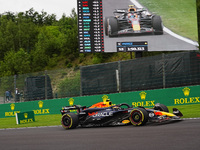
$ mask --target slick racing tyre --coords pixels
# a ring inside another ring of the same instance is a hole
[[[108,24],[108,19],[111,17],[105,17],[104,22],[105,34],[107,37],[108,35],[109,30],[108,32],[109,27]]]
[[[143,108],[135,108],[131,111],[130,115],[129,120],[130,118],[130,122],[135,126],[140,126],[145,125],[148,120],[149,116],[147,111]]]
[[[154,15],[156,16],[153,16],[152,20],[152,24],[154,31],[155,29],[154,34],[158,35],[162,35],[163,33],[163,27],[162,20],[160,16]]]
[[[68,113],[66,114],[65,114],[62,116],[61,123],[63,127],[63,128],[68,129],[72,129],[77,127],[79,122],[78,117],[76,114],[72,113]]]
[[[167,112],[169,112],[168,108],[166,108],[168,107],[163,104],[157,103],[156,103],[153,109],[162,111]]]
[[[110,17],[107,19],[108,23],[107,21],[108,27],[108,33],[109,37],[114,37],[118,36],[117,32],[118,34],[118,22],[116,18],[114,17]]]

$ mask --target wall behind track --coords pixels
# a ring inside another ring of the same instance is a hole
[[[173,88],[161,89],[153,90],[139,91],[129,92],[110,94],[105,94],[89,96],[76,97],[64,98],[60,99],[44,100],[26,102],[18,103],[14,103],[0,104],[0,118],[13,117],[15,117],[15,113],[17,113],[27,111],[31,111],[33,110],[35,115],[43,115],[56,114],[60,114],[60,110],[63,106],[78,105],[85,106],[89,106],[95,103],[100,102],[104,100],[109,99],[111,100],[113,104],[126,103],[135,107],[139,106],[150,107],[154,106],[156,103],[160,103],[164,104],[168,106],[183,105],[196,104],[200,104],[200,85],[196,85],[198,86],[193,86]]]

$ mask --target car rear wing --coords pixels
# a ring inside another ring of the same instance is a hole
[[[86,106],[74,105],[72,106],[68,106],[62,107],[62,109],[60,111],[62,115],[66,113],[74,112],[72,113],[78,113],[82,110],[86,108]]]

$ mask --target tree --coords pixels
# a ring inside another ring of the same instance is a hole
[[[18,13],[18,15],[16,17],[16,22],[18,30],[16,39],[18,42],[18,47],[21,48],[26,49],[27,53],[28,52],[32,49],[34,49],[35,45],[36,41],[37,43],[37,38],[39,33],[39,29],[37,25],[34,24],[31,19],[24,16],[24,13]]]
[[[31,71],[34,72],[44,70],[44,69],[47,65],[49,60],[49,57],[46,55],[44,50],[39,46],[37,46],[36,50],[32,51],[31,51],[30,55],[31,59]]]
[[[8,20],[6,16],[4,16],[1,18],[0,35],[0,52],[1,50],[0,57],[2,61],[3,58],[5,53],[12,49],[15,50],[19,49],[18,48],[18,45],[16,39],[16,37],[18,29],[16,25],[12,20]]]
[[[36,45],[36,48],[40,47],[45,53],[47,55],[50,57],[52,57],[54,53],[59,55],[61,51],[61,46],[63,41],[62,37],[62,33],[59,31],[59,27],[57,26],[44,26],[43,29],[42,27],[38,36],[38,41]]]
[[[80,94],[80,72],[78,72],[78,73],[73,76],[75,77],[66,78],[62,81],[59,83],[58,88],[58,93],[59,97],[66,97],[79,96]]]
[[[61,55],[64,56],[69,56],[71,61],[79,56],[78,45],[78,36],[77,19],[77,15],[74,8],[73,10],[72,8],[72,12],[69,18],[64,15],[62,17],[57,24],[58,24],[59,27],[61,32],[63,33],[63,42]]]
[[[30,62],[30,57],[28,53],[24,51],[25,50],[21,48],[18,52],[15,52],[14,50],[7,52],[4,58],[4,61],[1,61],[0,64],[0,75],[2,76],[6,76],[22,74],[29,73],[31,71]]]

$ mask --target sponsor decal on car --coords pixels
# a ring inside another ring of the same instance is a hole
[[[113,116],[113,112],[111,111],[109,112],[96,112],[88,113],[89,116],[96,117],[100,117]]]
[[[127,124],[130,123],[130,120],[123,120],[122,122],[123,124]]]

